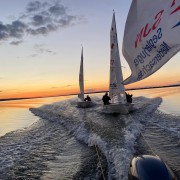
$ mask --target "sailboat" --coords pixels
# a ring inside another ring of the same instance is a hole
[[[123,84],[128,84],[136,82],[146,78],[158,70],[166,63],[176,54],[180,51],[180,42],[179,33],[180,23],[179,19],[180,7],[180,1],[172,0],[167,1],[161,0],[152,1],[146,0],[133,0],[130,8],[126,22],[124,33],[123,43],[122,50],[124,56],[131,70],[131,74],[128,78],[123,81]],[[129,179],[148,179],[176,179],[176,178],[168,166],[158,156],[142,155],[133,158],[130,164]]]
[[[111,24],[110,37],[110,46],[111,50],[110,55],[110,76],[109,91],[109,95],[111,99],[111,104],[107,105],[104,105],[104,109],[112,113],[128,114],[133,108],[133,104],[128,102],[127,101],[126,97],[125,88],[123,84],[122,85],[123,79],[122,70],[121,65],[119,51],[117,35],[116,24],[115,18],[115,14],[113,11],[112,26]]]
[[[77,104],[78,107],[81,108],[85,108],[92,107],[94,105],[93,102],[89,101],[84,101],[84,75],[83,60],[83,48],[82,46],[81,57],[80,69],[79,74],[79,85],[80,93],[78,95],[79,100],[80,100]]]
[[[115,13],[113,13],[113,17],[110,36],[111,49],[110,70],[110,80],[109,93],[112,100],[112,104],[104,106],[106,107],[104,108],[113,112],[124,113],[128,113],[133,109],[133,104],[127,103],[124,86],[128,84],[143,80],[154,73],[162,67],[166,63],[176,54],[180,51],[180,46],[179,33],[180,24],[179,17],[180,7],[179,2],[174,0],[165,2],[162,0],[152,2],[148,0],[133,0],[130,8],[126,22],[124,33],[123,41],[122,52],[131,70],[131,75],[127,79],[123,80],[117,39],[117,35],[115,17]]]

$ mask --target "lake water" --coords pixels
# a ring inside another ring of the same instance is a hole
[[[180,87],[174,87],[170,88],[163,88],[142,90],[130,91],[134,96],[133,102],[137,104],[136,109],[129,115],[120,115],[104,114],[102,107],[101,94],[91,94],[92,99],[97,105],[87,109],[80,109],[76,107],[77,100],[76,96],[59,97],[0,102],[0,179],[83,179],[89,178],[94,179],[101,179],[103,176],[107,179],[118,179],[127,180],[127,176],[129,167],[129,163],[134,154],[158,154],[170,166],[178,178],[180,178],[180,113],[179,109],[180,105]]]

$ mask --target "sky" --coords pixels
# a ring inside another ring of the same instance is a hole
[[[93,0],[89,1],[81,0],[41,0],[37,1],[25,0],[1,0],[0,3],[0,91],[0,99],[9,98],[35,97],[44,96],[51,96],[71,94],[80,92],[78,83],[81,52],[81,48],[83,45],[84,57],[84,66],[85,92],[108,90],[109,80],[110,38],[110,29],[112,20],[113,8],[116,16],[116,22],[121,60],[124,79],[130,75],[130,69],[122,54],[122,42],[125,24],[131,1],[132,0]],[[179,69],[180,65],[180,53],[178,53],[159,70],[155,73],[146,79],[126,86],[126,88],[134,88],[152,86],[160,86],[165,85],[180,84],[180,73]]]

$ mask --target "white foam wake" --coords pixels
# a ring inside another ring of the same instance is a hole
[[[161,98],[149,99],[140,97],[135,99],[135,103],[137,103],[136,110],[132,114],[127,116],[123,115],[118,118],[125,122],[124,128],[118,132],[118,128],[112,127],[115,129],[108,130],[108,123],[111,123],[116,117],[108,117],[110,120],[108,122],[105,116],[98,112],[99,107],[95,107],[92,109],[84,110],[86,109],[78,109],[75,103],[75,99],[71,100],[43,106],[37,109],[30,109],[36,115],[51,121],[58,121],[72,134],[80,141],[85,142],[88,146],[92,146],[96,145],[103,153],[106,157],[108,164],[108,179],[112,179],[114,178],[118,179],[127,180],[127,177],[129,166],[130,161],[133,156],[134,151],[134,143],[143,127],[142,123],[146,116],[156,109],[161,102]],[[121,123],[119,123],[118,127],[122,127]],[[96,129],[98,125],[100,129]],[[117,137],[121,135],[123,137]],[[90,125],[91,122],[92,128]]]

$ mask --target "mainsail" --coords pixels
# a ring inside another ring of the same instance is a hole
[[[122,84],[123,80],[122,70],[121,68],[119,50],[118,43],[116,26],[115,17],[115,13],[113,13],[112,23],[110,33],[110,46],[111,50],[110,57],[110,81],[109,90],[109,94],[111,98],[112,102],[118,102],[123,104],[126,103],[126,99],[124,85]]]
[[[79,82],[80,94],[78,94],[78,97],[82,100],[80,101],[84,101],[84,79],[83,64],[83,48],[82,46],[81,57],[81,61],[79,75]]]
[[[148,0],[132,0],[132,2],[127,19],[124,33],[123,46],[123,54],[129,65],[131,70],[131,76],[124,80],[123,84],[129,84],[146,78],[155,72],[159,69],[172,57],[180,50],[180,37],[179,39],[180,31],[180,0],[156,0],[152,1]]]

